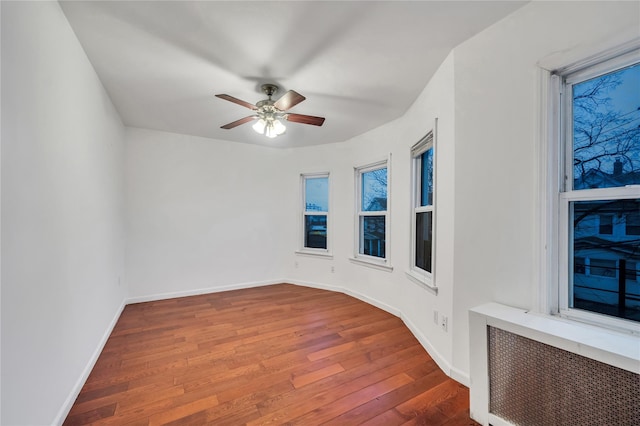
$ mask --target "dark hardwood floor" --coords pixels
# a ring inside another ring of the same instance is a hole
[[[287,424],[310,425],[322,424],[353,425],[478,425],[469,418],[468,389],[449,378],[440,370],[399,318],[344,294],[286,284],[129,305],[125,309],[87,381],[65,421],[64,425],[240,425]]]

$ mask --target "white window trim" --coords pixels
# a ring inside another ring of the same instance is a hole
[[[318,172],[314,173],[300,173],[300,185],[299,222],[298,250],[294,253],[301,255],[320,256],[318,257],[332,258],[332,236],[331,227],[332,223],[331,216],[332,205],[331,194],[332,194],[330,172]],[[306,179],[322,178],[325,177],[328,179],[328,212],[306,212],[306,200],[305,185]],[[323,215],[327,217],[327,249],[305,247],[305,215]]]
[[[392,271],[390,256],[390,234],[391,184],[391,152],[385,159],[359,166],[354,167],[355,202],[354,207],[354,244],[353,257],[348,259],[353,263],[388,271]],[[371,171],[387,167],[387,204],[385,212],[365,212],[361,210],[361,182],[362,174]],[[377,215],[385,217],[385,258],[381,258],[360,253],[360,216],[368,216]]]
[[[410,215],[411,231],[410,242],[411,246],[410,251],[409,268],[406,272],[407,277],[418,284],[437,295],[438,289],[436,282],[436,223],[437,189],[436,183],[437,175],[437,150],[436,146],[437,132],[437,119],[436,117],[433,129],[431,130],[411,148],[410,152],[411,170],[411,198]],[[425,211],[432,211],[432,253],[431,258],[432,272],[429,272],[415,265],[416,251],[416,214]],[[433,196],[432,205],[428,206],[419,206],[418,182],[419,176],[419,168],[417,165],[417,158],[433,147]]]
[[[537,238],[539,274],[536,278],[539,285],[537,289],[538,312],[550,314],[592,325],[633,334],[640,334],[640,324],[624,319],[591,312],[568,308],[569,297],[568,274],[571,267],[568,257],[569,252],[568,221],[560,218],[568,218],[568,200],[588,200],[601,198],[602,189],[571,191],[563,192],[564,180],[561,175],[561,161],[568,161],[564,141],[567,130],[562,127],[562,116],[567,113],[565,105],[558,95],[562,96],[563,83],[561,76],[567,76],[569,81],[581,80],[597,75],[610,68],[618,61],[627,61],[629,53],[640,48],[640,39],[635,39],[615,46],[611,46],[604,52],[580,51],[582,59],[576,60],[576,52],[569,52],[566,58],[573,58],[573,62],[561,63],[556,56],[540,62],[538,71],[540,92],[538,94],[539,114],[536,139],[544,142],[536,145],[538,162],[537,200],[540,231]],[[606,189],[608,197],[637,198],[637,187],[631,188]],[[598,65],[605,62],[602,67]]]

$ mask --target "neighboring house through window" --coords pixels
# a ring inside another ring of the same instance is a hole
[[[329,211],[329,173],[321,173],[317,174],[301,174],[302,200],[302,251],[319,254],[328,254],[329,244],[328,221]]]
[[[640,261],[640,54],[637,48],[603,61],[583,64],[557,72],[552,81],[557,92],[559,119],[556,125],[561,131],[558,174],[562,177],[556,201],[559,213],[555,217],[558,227],[558,309],[567,316],[600,323],[627,327],[601,315],[640,322],[640,284],[637,280],[636,268]]]
[[[388,161],[384,160],[370,165],[355,168],[356,194],[356,232],[357,237],[355,259],[375,264],[388,265],[388,238],[389,226],[388,203],[388,184],[389,180],[388,167]]]

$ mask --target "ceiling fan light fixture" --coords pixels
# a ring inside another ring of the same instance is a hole
[[[273,123],[273,128],[277,135],[280,135],[286,132],[286,127],[281,121],[276,119]]]
[[[265,120],[261,118],[251,127],[255,130],[254,131],[260,134],[264,134],[265,130],[265,128],[267,124]]]
[[[277,119],[272,121],[268,121],[264,130],[264,135],[270,138],[274,138],[282,134],[286,131],[286,127]]]
[[[255,123],[252,127],[256,133],[262,134],[270,138],[274,138],[282,134],[286,131],[286,128],[279,119],[279,115],[271,111],[265,112],[261,112],[259,120]]]

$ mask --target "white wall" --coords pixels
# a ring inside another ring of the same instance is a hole
[[[543,142],[536,137],[540,109],[537,102],[540,86],[537,63],[543,59],[577,49],[598,45],[611,38],[618,39],[621,34],[640,36],[640,2],[532,2],[455,49],[455,132],[456,136],[455,173],[455,253],[454,303],[453,366],[467,372],[469,362],[468,309],[491,300],[523,309],[538,309],[536,296],[539,283],[538,240],[540,221],[537,215],[537,146]]]
[[[87,367],[123,303],[126,293],[125,284],[118,281],[124,275],[123,164],[124,128],[121,121],[65,18],[57,2],[23,3],[2,2],[2,132],[1,196],[2,210],[2,297],[1,301],[2,375],[2,425],[49,425],[61,420],[88,372]]]
[[[277,149],[140,129],[128,128],[126,134],[127,280],[130,284],[130,296],[134,301],[227,289],[231,287],[269,283],[282,277],[282,256],[287,247],[280,231],[287,226],[281,203],[291,195],[284,193],[283,183],[287,177],[284,160],[285,151]]]

